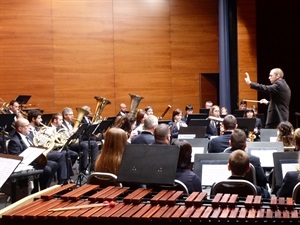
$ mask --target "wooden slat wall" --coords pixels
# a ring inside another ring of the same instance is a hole
[[[218,0],[194,0],[150,0],[75,0],[71,1],[61,0],[1,0],[0,5],[0,97],[6,101],[10,101],[20,94],[29,94],[33,96],[30,102],[45,110],[45,113],[60,112],[65,105],[74,108],[87,104],[91,106],[93,111],[96,104],[95,96],[102,96],[110,100],[112,104],[107,106],[103,112],[103,116],[115,115],[119,110],[118,105],[123,101],[129,106],[130,100],[129,93],[140,95],[144,97],[140,104],[140,108],[150,105],[154,107],[156,115],[160,116],[169,103],[174,108],[184,109],[185,104],[192,104],[196,110],[201,106],[199,92],[199,73],[218,73]],[[172,109],[165,118],[170,118]]]

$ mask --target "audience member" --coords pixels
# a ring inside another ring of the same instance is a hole
[[[97,158],[95,162],[95,171],[98,172],[105,172],[109,173],[118,174],[119,167],[120,165],[124,150],[125,147],[127,142],[127,136],[126,132],[122,129],[121,128],[111,127],[106,133],[105,137],[105,141],[103,145],[102,150],[100,154]]]
[[[281,186],[276,193],[277,197],[292,197],[293,190],[296,185],[296,184],[300,182],[300,154],[298,154],[298,160],[299,164],[296,171],[288,171],[285,175]],[[300,148],[300,128],[297,128],[294,133],[294,137],[296,148],[298,151]]]
[[[196,192],[194,191],[201,192],[202,191],[201,182],[200,178],[193,172],[192,173],[190,164],[191,166],[192,147],[190,143],[184,140],[177,140],[172,144],[180,147],[180,151],[178,161],[176,175],[175,179],[179,180],[185,184],[189,192],[189,193]]]
[[[159,124],[158,124],[154,130],[154,136],[155,140],[153,144],[157,144],[170,145],[171,138],[170,129],[168,125],[163,123]]]
[[[246,174],[250,169],[250,163],[249,156],[245,151],[241,150],[236,150],[232,152],[229,157],[228,170],[231,171],[231,176],[227,179],[236,179],[245,180],[245,176]],[[256,187],[257,193],[257,194],[262,196],[264,198],[270,198],[270,193],[265,189],[256,185],[253,185]]]
[[[172,133],[171,131],[172,135],[171,134],[172,138],[177,138],[179,133],[180,127],[187,127],[187,125],[182,119],[182,111],[179,109],[175,109],[172,114],[172,120],[169,124],[170,128],[171,126]]]
[[[278,131],[276,132],[278,133],[277,137],[277,141],[282,141],[284,147],[294,147],[295,145],[294,135],[293,137],[294,131],[293,126],[290,122],[286,121],[282,121],[284,122],[280,122],[277,128]]]
[[[246,135],[244,131],[240,129],[235,129],[232,133],[230,141],[230,147],[226,148],[224,151],[224,153],[231,153],[235,151],[236,150],[245,150],[247,143],[247,139]],[[267,179],[265,175],[264,169],[261,166],[260,158],[256,156],[252,155],[249,155],[250,163],[255,167],[257,185],[261,187],[266,187],[267,183]]]
[[[158,124],[158,119],[156,116],[152,115],[148,115],[144,120],[144,124],[143,131],[138,135],[132,138],[131,144],[153,144],[155,140],[154,137],[154,131]]]
[[[229,141],[231,137],[232,132],[237,126],[237,121],[235,117],[233,115],[229,114],[227,115],[226,115],[223,121],[224,131],[224,133],[218,137],[211,139],[208,143],[208,152],[211,153],[218,153],[223,152],[228,146],[229,148]]]

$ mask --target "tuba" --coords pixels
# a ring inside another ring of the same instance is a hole
[[[97,103],[95,111],[95,113],[92,119],[92,123],[100,123],[102,121],[101,116],[101,114],[103,110],[106,105],[111,104],[111,103],[108,99],[101,97],[97,96],[93,97],[96,99]]]
[[[131,98],[131,104],[129,113],[130,115],[135,117],[136,115],[138,106],[140,102],[144,97],[138,95],[130,94],[129,94]]]
[[[84,116],[89,114],[90,113],[86,110],[82,108],[76,108],[77,112],[77,117],[76,121],[74,125],[74,129],[78,128],[81,123],[82,120]]]

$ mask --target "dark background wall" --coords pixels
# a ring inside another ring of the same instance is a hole
[[[300,52],[299,44],[300,40],[299,33],[300,28],[299,24],[300,2],[299,0],[288,0],[284,1],[276,0],[261,0],[256,1],[257,7],[257,69],[258,73],[257,78],[258,82],[266,84],[270,83],[268,79],[269,72],[272,68],[279,67],[284,71],[285,78],[291,89],[292,95],[290,106],[290,120],[295,126],[295,112],[300,111],[299,102],[300,96],[299,85],[300,87],[299,74]],[[258,99],[264,98],[268,99],[268,95],[259,92]],[[266,106],[260,106],[258,110],[266,111]]]

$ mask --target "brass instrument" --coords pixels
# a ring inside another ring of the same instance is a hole
[[[138,106],[140,102],[144,97],[137,95],[133,94],[129,94],[131,98],[131,104],[129,114],[135,117],[136,115]]]
[[[92,119],[92,123],[100,123],[102,121],[101,114],[103,110],[106,105],[111,104],[111,103],[108,99],[101,97],[97,96],[93,97],[96,99],[97,103],[95,111],[95,113]]]
[[[250,142],[254,142],[254,141],[256,138],[256,136],[254,132],[250,131],[249,130],[248,137]]]
[[[162,120],[163,116],[164,117],[171,107],[171,105],[168,105],[164,112],[163,111],[162,115],[157,119]]]
[[[0,108],[0,114],[7,114],[8,110],[9,103],[5,102],[1,97],[0,99],[0,104],[2,104]]]
[[[84,116],[89,114],[90,113],[86,110],[82,108],[76,108],[77,112],[77,118],[74,125],[74,129],[77,129],[81,123],[82,120]]]

